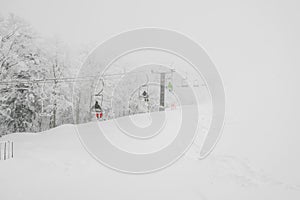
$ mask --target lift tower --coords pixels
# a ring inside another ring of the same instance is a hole
[[[150,71],[154,74],[159,74],[160,76],[160,104],[159,111],[164,111],[165,109],[165,88],[166,88],[165,84],[166,76],[167,74],[171,74],[172,78],[173,76],[174,71],[175,73],[175,69],[171,69],[168,71],[156,71],[152,70]]]

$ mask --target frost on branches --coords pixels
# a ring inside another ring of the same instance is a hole
[[[57,81],[58,78],[65,76],[65,74],[72,76],[72,68],[69,55],[65,52],[69,51],[62,43],[57,40],[44,39],[37,34],[28,23],[13,15],[11,15],[6,18],[0,18],[0,108],[0,135],[15,132],[35,132],[58,126],[60,124],[73,122],[71,100],[72,84]]]

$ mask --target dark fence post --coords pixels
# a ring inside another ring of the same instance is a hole
[[[4,142],[4,160],[6,160],[6,142]]]
[[[12,158],[14,157],[14,152],[13,143],[12,141],[12,148],[11,146],[12,150],[12,154],[11,152]]]
[[[10,141],[8,141],[7,144],[7,152],[8,150],[7,155],[8,153],[7,158],[8,160],[10,157]]]
[[[6,160],[14,157],[14,143],[11,141],[0,141],[0,160]]]

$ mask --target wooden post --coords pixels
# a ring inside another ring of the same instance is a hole
[[[4,142],[4,160],[6,160],[6,142]]]
[[[12,141],[0,141],[0,160],[5,160],[10,159],[14,157],[14,145]]]
[[[10,157],[10,141],[7,141],[7,159],[11,158]]]
[[[13,153],[14,150],[13,145],[13,141],[12,144],[11,149],[12,147],[11,154],[12,159],[14,156],[14,151]]]

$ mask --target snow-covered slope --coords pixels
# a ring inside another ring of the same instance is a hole
[[[252,158],[262,149],[256,149],[247,151],[237,150],[234,141],[238,140],[234,131],[229,132],[225,130],[224,136],[212,154],[204,160],[197,160],[198,145],[193,145],[186,155],[173,165],[159,172],[142,175],[131,175],[117,172],[101,165],[90,156],[84,149],[76,133],[75,126],[71,125],[66,125],[38,134],[25,133],[21,134],[11,134],[0,139],[3,140],[12,140],[15,144],[15,158],[0,162],[0,200],[7,200],[25,199],[32,200],[53,200],[112,199],[116,200],[123,199],[133,200],[174,199],[180,200],[185,199],[191,200],[195,199],[228,200],[279,199],[299,200],[300,196],[300,180],[292,181],[280,175],[271,174],[272,168]],[[265,148],[279,149],[270,145]],[[282,168],[282,172],[290,169]],[[252,137],[256,137],[254,133]]]

